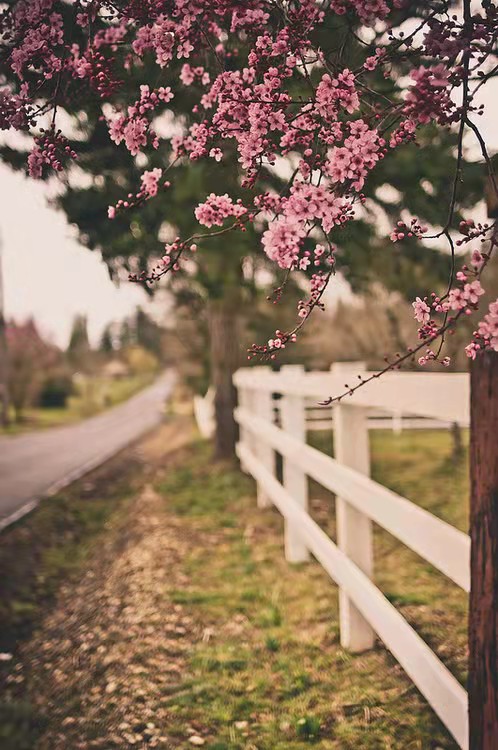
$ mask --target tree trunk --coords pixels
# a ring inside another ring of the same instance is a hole
[[[0,311],[0,425],[8,426],[9,422],[9,407],[8,386],[7,353],[7,347],[5,337],[5,322],[3,318],[1,310]]]
[[[231,458],[235,457],[235,448],[237,437],[237,427],[233,413],[236,403],[236,390],[233,385],[232,378],[233,374],[240,365],[241,353],[240,348],[241,344],[239,312],[236,305],[227,300],[215,300],[208,303],[208,313],[210,348],[211,381],[215,391],[214,407],[215,411],[215,457],[221,459]]]
[[[7,426],[9,422],[9,404],[8,381],[8,353],[6,335],[6,323],[4,315],[3,279],[2,272],[1,245],[0,248],[0,425]]]
[[[469,704],[470,750],[495,750],[498,746],[498,441],[497,437],[498,421],[498,353],[490,352],[477,357],[471,368],[471,433],[470,456],[471,500],[470,525],[471,529],[471,583],[469,625]]]

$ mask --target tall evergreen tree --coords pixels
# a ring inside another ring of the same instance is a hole
[[[114,350],[114,342],[111,325],[107,325],[104,330],[102,334],[99,346],[100,351],[106,354],[111,354]]]
[[[67,351],[69,356],[74,359],[79,359],[85,357],[90,350],[90,345],[87,327],[87,316],[78,314],[74,317]]]

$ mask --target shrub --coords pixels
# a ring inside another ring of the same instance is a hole
[[[74,385],[71,376],[66,373],[50,374],[45,379],[42,386],[39,397],[39,406],[42,408],[65,408],[69,397],[74,394]]]

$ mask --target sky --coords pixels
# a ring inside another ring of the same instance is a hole
[[[118,287],[109,278],[106,267],[98,254],[79,245],[75,230],[69,226],[63,213],[49,206],[47,201],[49,188],[44,184],[29,179],[0,163],[0,239],[3,249],[3,269],[6,316],[21,321],[33,316],[45,337],[63,347],[67,345],[72,321],[76,314],[87,314],[91,341],[96,344],[106,323],[125,318],[140,304],[147,306],[147,297],[141,288],[125,281]],[[479,119],[479,125],[492,154],[498,150],[498,80],[493,80],[484,88],[486,109],[485,115]],[[344,285],[338,283],[330,293],[344,293]],[[467,141],[473,157],[478,158],[478,152],[474,145]]]
[[[96,344],[106,323],[124,318],[135,310],[137,304],[146,305],[147,299],[142,289],[125,281],[118,288],[109,278],[107,270],[98,253],[89,251],[78,243],[75,230],[69,226],[62,211],[58,211],[48,205],[48,190],[46,185],[31,180],[19,173],[15,173],[4,164],[0,164],[0,234],[3,251],[3,272],[6,316],[20,321],[33,316],[44,335],[62,347],[67,344],[72,321],[76,314],[87,314],[90,339]]]

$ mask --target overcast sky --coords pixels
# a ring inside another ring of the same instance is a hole
[[[74,230],[69,227],[62,212],[57,211],[47,205],[47,187],[42,183],[34,182],[0,164],[0,232],[3,242],[3,260],[6,316],[20,320],[33,316],[39,324],[41,331],[59,345],[66,346],[74,314],[83,313],[88,316],[91,339],[96,342],[106,322],[126,317],[137,305],[146,303],[146,296],[140,288],[125,281],[119,288],[109,279],[106,267],[97,254],[78,245]],[[498,81],[491,81],[486,88],[486,115],[478,120],[491,152],[498,151]]]
[[[64,213],[47,206],[47,189],[44,184],[30,180],[19,173],[14,173],[6,166],[0,163],[0,193],[1,197],[0,230],[3,243],[3,261],[6,316],[21,320],[31,316],[35,317],[43,333],[60,345],[66,345],[73,317],[79,312],[88,315],[90,337],[96,342],[106,322],[125,317],[146,300],[143,290],[127,281],[118,287],[110,281],[107,270],[98,253],[92,252],[78,244],[74,230],[67,224]]]

